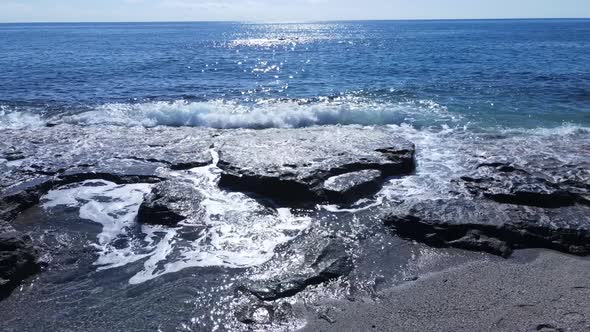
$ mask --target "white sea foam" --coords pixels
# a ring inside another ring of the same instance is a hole
[[[443,125],[442,127],[418,129],[408,124],[388,126],[394,134],[407,139],[416,145],[416,156],[417,168],[413,174],[389,179],[372,199],[363,198],[351,206],[325,205],[319,206],[324,210],[334,213],[355,213],[377,207],[386,202],[395,203],[410,199],[440,199],[453,197],[454,188],[451,180],[467,174],[471,155],[467,152],[472,149],[473,138],[463,126],[451,127]]]
[[[275,213],[261,205],[255,200],[241,193],[221,191],[217,186],[220,170],[215,166],[219,156],[212,150],[214,161],[212,165],[193,169],[185,172],[172,172],[167,176],[176,177],[192,182],[204,197],[201,203],[203,210],[197,217],[185,220],[182,227],[185,229],[206,227],[195,241],[184,241],[178,236],[169,236],[159,243],[152,256],[145,262],[143,271],[131,278],[130,282],[134,284],[143,282],[164,274],[176,272],[189,267],[222,266],[233,268],[243,268],[263,264],[273,257],[275,247],[292,239],[309,226],[310,218],[293,216],[289,209],[278,209]],[[174,254],[176,259],[170,259]]]
[[[25,129],[36,128],[44,126],[45,122],[39,114],[23,111],[12,110],[5,106],[0,104],[0,130],[5,129]]]
[[[512,163],[526,165],[532,160],[540,157],[546,160],[557,159],[561,165],[574,164],[581,164],[587,161],[587,155],[582,152],[584,146],[590,145],[590,128],[567,124],[553,128],[515,129],[497,129],[489,133],[476,131],[472,131],[466,126],[445,126],[419,129],[407,124],[389,126],[393,132],[415,143],[417,168],[413,175],[390,179],[377,195],[377,199],[385,198],[391,201],[402,201],[408,199],[442,199],[455,197],[459,188],[453,181],[471,172],[481,163],[485,162],[490,158],[503,158]]]
[[[569,123],[566,123],[562,125],[557,127],[539,128],[501,128],[497,129],[499,133],[512,136],[518,135],[535,136],[545,137],[548,136],[567,136],[586,135],[590,134],[590,127],[586,127]]]
[[[302,104],[296,101],[262,102],[252,105],[247,105],[217,101],[209,102],[190,102],[184,101],[129,104],[115,103],[102,105],[95,110],[65,117],[61,120],[68,123],[83,125],[108,124],[126,126],[180,126],[226,128],[296,128],[316,125],[351,124],[369,125],[398,124],[405,122],[414,122],[422,120],[426,123],[440,121],[454,121],[458,118],[448,112],[445,107],[430,101],[423,101],[396,103],[359,102],[355,100],[337,99],[337,100]]]
[[[73,186],[69,186],[51,191],[42,198],[42,206],[47,209],[59,206],[78,207],[80,218],[93,221],[102,224],[102,232],[98,234],[96,247],[99,251],[98,265],[108,265],[112,267],[121,266],[144,258],[147,254],[139,255],[135,252],[133,246],[142,246],[136,241],[132,242],[129,247],[122,249],[117,248],[112,244],[119,236],[126,236],[133,224],[144,195],[150,191],[150,184],[140,184],[118,185],[111,182],[100,180],[89,180]]]
[[[53,208],[61,205],[80,208],[80,217],[103,224],[103,231],[98,235],[97,245],[99,256],[95,264],[102,270],[120,267],[144,258],[143,269],[130,278],[129,282],[133,284],[141,283],[165,274],[177,272],[189,267],[222,266],[232,268],[243,268],[259,265],[273,258],[275,247],[292,239],[309,226],[310,218],[294,216],[289,209],[270,210],[244,194],[221,191],[218,187],[219,170],[214,164],[187,171],[169,173],[168,177],[178,177],[185,181],[191,181],[204,197],[201,203],[202,211],[185,221],[177,228],[143,225],[139,235],[132,231],[136,226],[135,218],[145,193],[149,192],[150,184],[118,185],[105,181],[87,181],[76,186],[70,186],[49,192],[43,199],[43,207]],[[115,240],[122,237],[129,239],[128,246],[115,245]],[[196,239],[186,238],[183,234],[196,232]]]

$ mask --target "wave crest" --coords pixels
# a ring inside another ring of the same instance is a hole
[[[325,101],[314,103],[303,103],[299,101],[268,101],[247,105],[219,101],[205,102],[189,102],[181,100],[173,102],[154,102],[133,104],[113,103],[100,106],[95,110],[65,117],[61,121],[72,124],[85,125],[107,124],[111,125],[152,127],[159,126],[174,126],[207,127],[224,129],[235,128],[295,128],[319,125],[353,124],[366,125],[378,125],[425,122],[430,124],[442,120],[446,121],[455,119],[445,108],[431,101],[422,101],[398,103],[352,102],[347,100]]]
[[[45,122],[39,114],[23,111],[10,110],[8,107],[0,105],[0,130],[15,129],[30,129],[45,126]]]

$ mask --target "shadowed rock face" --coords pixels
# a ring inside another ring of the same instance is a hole
[[[329,178],[323,183],[323,189],[325,192],[328,200],[338,202],[353,202],[358,199],[369,195],[377,191],[380,187],[382,179],[382,175],[381,171],[375,170],[364,170],[357,172],[347,173]]]
[[[461,177],[461,182],[473,195],[485,197],[500,203],[535,206],[550,208],[555,208],[574,205],[578,203],[583,204],[588,204],[590,195],[590,165],[563,165],[557,170],[530,167],[526,169],[520,166],[503,162],[481,164],[473,175]]]
[[[505,160],[479,164],[473,173],[453,182],[466,189],[466,195],[460,195],[455,199],[408,201],[394,209],[385,219],[385,224],[395,230],[398,235],[439,247],[454,247],[487,252],[506,257],[510,255],[513,249],[522,248],[548,248],[578,255],[590,255],[590,209],[588,198],[590,194],[590,173],[586,162],[562,165],[558,160],[531,158],[526,166],[520,166]]]
[[[37,261],[37,250],[33,247],[31,239],[27,236],[16,231],[4,221],[0,220],[0,300],[8,296],[13,289],[17,286],[20,281],[38,272],[40,267]]]
[[[507,257],[517,248],[548,248],[578,255],[590,255],[590,208],[580,205],[558,208],[545,208],[488,202],[483,200],[454,199],[416,202],[406,202],[384,218],[385,224],[393,229],[400,236],[438,247],[453,247],[486,252]]]
[[[366,193],[377,190],[378,186],[374,186],[378,178],[408,174],[414,170],[414,144],[383,130],[375,129],[368,130],[348,127],[319,128],[284,130],[244,131],[235,134],[220,137],[220,160],[218,166],[223,170],[220,186],[234,190],[253,192],[287,202],[297,202],[345,201],[350,198],[351,191],[360,188]],[[334,188],[324,184],[327,179],[347,173],[356,173],[348,179],[354,183],[348,187]],[[380,177],[374,172],[357,173],[364,170],[373,170],[381,172]]]
[[[155,185],[150,193],[145,198],[139,209],[137,220],[141,223],[162,225],[169,226],[173,226],[192,215],[198,214],[199,208],[199,204],[202,199],[202,195],[193,184],[187,182],[176,180],[168,180]]]

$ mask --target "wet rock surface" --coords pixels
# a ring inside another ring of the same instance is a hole
[[[24,202],[20,209],[13,205],[2,208],[5,218],[13,218],[19,211],[36,203],[39,194],[61,185],[92,179],[102,179],[117,183],[158,182],[157,171],[159,167],[181,170],[207,165],[213,162],[209,148],[214,147],[221,155],[219,166],[223,171],[220,185],[233,189],[250,191],[267,195],[274,199],[284,199],[308,202],[331,198],[337,200],[350,198],[353,189],[363,189],[367,192],[375,190],[379,178],[372,173],[356,173],[349,176],[353,184],[348,188],[325,189],[322,185],[328,178],[361,170],[379,170],[383,177],[410,173],[413,169],[414,146],[403,139],[392,136],[390,132],[350,127],[305,128],[289,130],[227,131],[193,128],[160,128],[82,127],[59,125],[54,127],[38,129],[33,140],[23,131],[6,131],[0,144],[4,157],[13,159],[0,165],[3,176],[0,180],[0,189],[5,202],[11,199]]]
[[[384,219],[386,225],[394,229],[398,235],[439,247],[446,246],[483,251],[508,257],[514,248],[548,248],[579,255],[586,255],[590,253],[590,210],[584,206],[576,206],[553,209],[492,203],[482,201],[463,199],[443,200],[404,203]]]
[[[461,198],[417,201],[407,201],[396,207],[384,219],[385,224],[394,230],[398,235],[408,239],[415,240],[437,247],[453,247],[490,253],[506,257],[510,256],[514,249],[529,248],[549,248],[576,255],[590,255],[590,208],[586,205],[579,204],[560,207],[544,207],[503,203],[482,199]]]
[[[187,183],[173,177],[170,172],[186,170],[215,163],[211,149],[219,152],[220,186],[234,190],[253,192],[277,202],[285,200],[301,203],[315,203],[323,201],[350,202],[375,193],[387,176],[410,174],[414,168],[414,145],[381,129],[372,130],[359,127],[325,127],[282,130],[218,130],[194,128],[133,128],[110,126],[81,127],[62,124],[38,129],[33,137],[26,131],[8,130],[0,134],[0,149],[3,160],[0,164],[0,170],[4,174],[0,181],[0,217],[11,221],[23,211],[38,204],[41,197],[56,188],[89,180],[104,180],[116,184],[157,183],[140,206],[137,221],[144,224],[174,226],[188,217],[199,219],[201,196],[196,184]],[[319,283],[346,272],[348,261],[336,261],[334,266],[314,266],[315,275],[299,276],[295,284],[306,286]],[[274,288],[287,287],[281,283]]]
[[[13,219],[20,213],[26,209],[38,204],[40,197],[55,188],[69,184],[78,183],[88,180],[104,180],[113,182],[118,184],[141,183],[156,183],[163,180],[157,176],[145,174],[136,175],[132,171],[128,174],[120,173],[114,170],[109,172],[89,171],[90,172],[78,171],[70,171],[63,174],[52,176],[46,176],[42,175],[36,178],[31,179],[26,182],[17,184],[0,193],[0,217],[9,220]]]
[[[385,224],[394,230],[400,236],[438,247],[452,247],[485,252],[508,257],[515,248],[549,248],[576,255],[590,255],[590,210],[587,199],[590,192],[590,170],[588,162],[582,158],[566,163],[558,159],[536,154],[514,161],[505,156],[494,154],[484,158],[474,165],[472,172],[451,181],[458,188],[445,199],[409,199],[393,209],[384,219]]]
[[[359,198],[368,196],[378,191],[381,185],[382,179],[382,175],[381,171],[375,170],[363,170],[363,171],[348,173],[329,178],[323,183],[323,188],[329,201],[353,202],[359,199]]]
[[[345,244],[340,240],[334,239],[319,239],[314,238],[313,242],[305,243],[305,258],[301,265],[292,271],[300,271],[300,273],[281,276],[268,280],[252,282],[246,285],[242,285],[240,288],[252,294],[262,301],[273,301],[282,298],[293,296],[304,290],[309,286],[317,285],[341,277],[347,276],[354,268],[352,257],[347,253]]]
[[[205,129],[180,130],[168,129],[157,129],[106,127],[83,128],[75,126],[61,125],[37,130],[33,139],[28,132],[8,130],[1,134],[0,151],[19,151],[19,159],[12,162],[0,163],[0,171],[3,175],[0,179],[0,215],[7,219],[11,219],[22,210],[36,204],[40,196],[53,188],[63,185],[93,179],[101,179],[118,183],[156,182],[161,180],[156,175],[158,167],[182,168],[210,164],[212,159],[208,150],[211,144],[212,131]]]
[[[218,166],[223,170],[220,185],[233,190],[248,191],[288,202],[317,202],[346,199],[350,190],[326,190],[323,183],[328,179],[339,175],[366,170],[380,171],[383,177],[410,174],[414,169],[414,157],[415,149],[413,144],[384,130],[377,130],[348,127],[320,127],[303,129],[285,130],[245,131],[220,139],[221,145],[219,149],[220,159]],[[373,175],[369,175],[369,179],[360,180],[357,184],[374,182]],[[358,178],[364,174],[357,174]]]
[[[180,180],[171,179],[156,184],[152,189],[151,193],[144,198],[144,202],[140,206],[137,218],[138,222],[146,224],[152,224],[168,226],[174,226],[183,220],[191,216],[198,217],[199,211],[199,204],[202,199],[202,195],[192,183]]]
[[[0,235],[0,283],[14,287],[37,271],[39,258],[49,264],[42,274],[22,284],[26,290],[4,300],[6,321],[20,315],[21,303],[29,302],[35,319],[10,325],[34,331],[36,322],[65,311],[69,317],[50,326],[58,330],[75,321],[89,331],[110,323],[91,319],[93,308],[119,322],[118,328],[138,327],[148,329],[178,330],[180,319],[184,330],[239,330],[257,329],[296,330],[304,326],[296,312],[296,302],[314,303],[330,295],[351,303],[377,298],[381,291],[398,284],[427,282],[428,268],[441,261],[451,267],[453,259],[505,261],[488,253],[508,258],[518,248],[546,248],[582,256],[590,254],[588,190],[588,166],[583,158],[549,159],[542,155],[501,156],[501,141],[482,140],[476,148],[462,146],[463,150],[443,149],[445,153],[456,153],[454,163],[431,162],[442,153],[425,153],[390,129],[340,126],[276,130],[217,130],[186,128],[77,127],[63,124],[40,129],[33,135],[20,131],[0,132],[0,171],[0,217],[14,224]],[[346,323],[346,317],[336,310],[313,306],[313,316],[331,327]],[[79,292],[72,299],[79,302],[79,309],[37,302],[35,296],[67,302],[73,289]],[[150,319],[128,318],[128,303],[138,307]],[[432,170],[445,169],[444,178]],[[34,209],[40,214],[27,216]]]
[[[590,164],[570,165],[562,165],[560,170],[556,172],[545,165],[536,168],[530,165],[526,168],[512,163],[502,162],[490,162],[479,165],[476,172],[472,175],[462,177],[461,181],[470,192],[477,196],[482,196],[497,202],[503,203],[551,208],[555,208],[577,204],[588,204],[590,195]]]
[[[40,265],[38,261],[38,252],[33,246],[31,238],[17,231],[5,221],[0,220],[0,300],[8,296],[13,289],[18,285],[20,281],[36,273],[40,270]]]
[[[235,315],[237,320],[242,323],[249,325],[262,325],[287,321],[292,318],[292,309],[290,304],[286,302],[278,303],[270,303],[260,301],[242,305],[237,309]]]

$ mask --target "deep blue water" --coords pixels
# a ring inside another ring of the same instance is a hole
[[[84,170],[88,160],[97,159],[87,171],[124,167],[151,168],[125,152],[101,154],[96,148],[116,150],[127,133],[166,135],[160,130],[116,130],[113,126],[75,127],[108,124],[127,126],[206,126],[218,128],[298,127],[327,124],[391,125],[390,132],[416,144],[416,173],[386,180],[380,192],[349,206],[318,206],[318,210],[274,209],[246,195],[219,188],[220,169],[214,164],[191,170],[169,172],[163,166],[155,174],[193,184],[198,195],[185,204],[199,204],[190,217],[197,224],[163,229],[133,223],[150,184],[118,184],[100,180],[59,187],[41,198],[41,206],[24,211],[12,224],[40,244],[49,263],[48,268],[0,304],[0,319],[9,331],[38,331],[41,324],[48,329],[137,331],[242,330],[234,325],[238,284],[247,279],[261,280],[299,271],[305,241],[316,242],[316,235],[342,237],[354,258],[356,267],[350,278],[319,287],[298,300],[316,318],[322,311],[318,299],[365,298],[399,280],[472,259],[489,259],[452,251],[436,251],[402,240],[382,228],[381,215],[403,201],[463,200],[456,179],[471,174],[478,165],[501,161],[536,172],[538,166],[548,167],[547,180],[574,184],[586,178],[590,141],[590,20],[500,20],[496,21],[410,21],[279,24],[209,23],[91,24],[0,24],[0,136],[9,140],[0,144],[0,170],[8,170],[8,183],[12,183],[14,174],[28,180],[47,166],[52,171],[59,165],[71,165],[73,172]],[[22,159],[8,160],[34,145],[39,154]],[[63,128],[59,146],[42,143]],[[212,157],[218,156],[224,136],[215,141]],[[38,128],[50,123],[68,123],[43,131]],[[292,153],[288,145],[275,153]],[[287,245],[297,231],[301,239]],[[180,141],[190,145],[199,137]],[[175,143],[184,133],[173,133]],[[298,140],[291,139],[296,154]],[[45,181],[45,175],[30,182]]]
[[[590,126],[590,20],[487,20],[483,21],[390,21],[287,24],[196,23],[44,24],[0,24],[0,128],[47,121],[68,121],[82,124],[111,122],[119,124],[168,125],[200,125],[218,127],[243,127],[300,126],[329,123],[394,124],[407,123],[417,126],[437,125],[441,123],[485,127],[553,127],[565,124]]]

